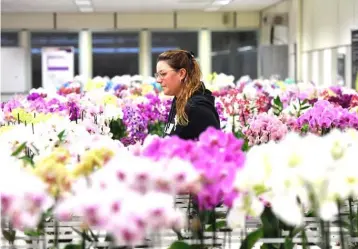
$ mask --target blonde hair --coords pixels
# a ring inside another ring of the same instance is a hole
[[[189,122],[187,113],[185,109],[189,98],[197,91],[199,90],[202,85],[201,80],[201,73],[199,65],[194,56],[191,52],[184,50],[170,50],[159,54],[158,61],[166,61],[170,67],[177,71],[183,68],[186,70],[186,75],[182,82],[183,84],[182,89],[179,95],[176,100],[176,111],[178,124],[181,125],[186,126]]]

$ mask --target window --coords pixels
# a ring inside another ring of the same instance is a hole
[[[117,75],[120,76],[126,74],[134,75],[139,73],[139,34],[136,32],[121,33],[117,32],[103,33],[97,32],[99,33],[94,32],[92,35],[93,63],[93,76],[104,76],[113,77]]]
[[[341,85],[345,85],[345,70],[346,64],[345,66],[346,55],[343,53],[338,53],[337,58],[337,73],[338,81]]]
[[[223,32],[212,32],[212,72],[223,73],[234,76],[237,81],[242,75],[248,75],[252,78],[257,78],[257,35],[256,31],[243,31],[227,32],[221,31]]]
[[[152,73],[156,72],[156,64],[158,55],[163,52],[172,49],[181,49],[185,50],[192,51],[197,58],[198,54],[198,33],[194,31],[195,32],[152,32]]]
[[[1,31],[1,47],[15,47],[19,46],[19,36],[18,32],[5,32]]]
[[[75,75],[79,75],[79,65],[78,46],[78,42],[79,38],[77,32],[72,33],[64,32],[50,32],[52,33],[33,32],[31,35],[31,51],[32,57],[31,55],[32,63],[32,87],[37,88],[42,86],[42,77],[41,54],[41,47],[75,47],[75,52],[74,70]]]

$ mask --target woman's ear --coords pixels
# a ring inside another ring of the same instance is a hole
[[[180,79],[182,82],[183,82],[187,74],[186,69],[182,68],[178,71]]]

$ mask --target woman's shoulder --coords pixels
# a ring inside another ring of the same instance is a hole
[[[193,94],[188,100],[188,102],[187,104],[189,108],[201,106],[206,106],[210,107],[211,106],[215,106],[215,98],[210,91],[204,88],[205,89],[201,89]]]

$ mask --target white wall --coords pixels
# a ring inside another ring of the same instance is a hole
[[[304,52],[342,46],[350,45],[350,33],[351,29],[358,28],[358,0],[303,0],[304,4],[304,10],[302,19],[303,23],[303,50]]]
[[[92,29],[96,30],[113,29],[193,29],[205,28],[223,30],[228,29],[259,29],[260,23],[259,12],[217,12],[213,13],[199,12],[173,12],[169,13],[115,13],[96,13],[84,14],[62,13],[49,14],[39,13],[2,13],[1,18],[1,23],[2,29],[19,29],[42,30],[60,29],[65,30]],[[228,18],[226,24],[223,20],[225,14]]]
[[[276,13],[289,12],[289,17],[288,34],[282,32],[277,34],[281,40],[287,37],[287,43],[290,47],[290,56],[289,60],[290,66],[290,75],[293,74],[294,65],[292,56],[295,56],[293,48],[296,42],[299,53],[297,55],[298,63],[297,67],[298,73],[298,79],[305,80],[312,80],[321,85],[328,85],[336,83],[337,67],[337,54],[342,53],[346,55],[345,68],[345,81],[346,85],[351,86],[350,38],[352,29],[358,29],[358,0],[286,0],[268,9],[266,9],[260,14],[271,13]],[[261,26],[261,44],[268,44],[269,38],[269,31],[268,27]]]
[[[358,29],[358,0],[303,0],[302,31],[302,52],[309,58],[318,57],[318,75],[314,77],[318,80],[318,84],[323,85],[327,85],[336,83],[338,74],[337,69],[337,58],[338,52],[346,55],[345,66],[346,70],[343,76],[345,79],[345,85],[352,86],[351,77],[350,43],[352,29]],[[308,77],[317,73],[313,72]]]

